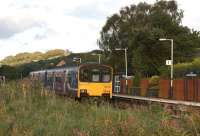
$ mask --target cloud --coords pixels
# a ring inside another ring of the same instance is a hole
[[[5,38],[9,38],[16,34],[24,31],[33,27],[41,27],[42,22],[38,21],[39,20],[34,20],[30,18],[25,17],[25,18],[8,17],[4,17],[6,18],[0,18],[0,38],[5,39]]]
[[[76,17],[84,19],[98,19],[100,20],[105,18],[106,14],[100,10],[99,11],[99,7],[98,4],[94,3],[89,5],[77,7],[76,9],[72,11],[68,11],[66,14],[66,15],[70,15]]]
[[[200,21],[200,17],[198,13],[199,13],[199,9],[200,1],[194,0],[189,0],[191,1],[185,0],[176,1],[178,2],[179,9],[180,8],[184,10],[183,26],[184,25],[185,25],[196,30],[200,31],[200,27],[199,23]]]
[[[74,52],[79,52],[88,51],[98,48],[96,41],[99,37],[99,33],[106,21],[107,17],[111,16],[113,13],[117,13],[122,7],[133,4],[137,4],[144,1],[148,3],[152,3],[157,0],[88,0],[6,0],[2,0],[0,6],[1,11],[0,14],[0,59],[8,55],[27,51],[31,52],[38,51],[44,51],[57,48],[68,49]],[[199,2],[195,0],[187,1],[189,0],[178,0],[178,3],[184,11],[185,16],[182,24],[196,29],[200,29],[199,23],[200,19],[197,14],[199,10],[198,6]]]

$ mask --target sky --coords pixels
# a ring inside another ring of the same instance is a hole
[[[122,7],[141,2],[145,2],[153,4],[157,0],[0,0],[0,60],[9,55],[14,55],[18,53],[25,52],[32,52],[39,51],[44,52],[53,49],[60,49],[69,50],[73,52],[85,52],[90,51],[94,49],[98,49],[96,42],[100,36],[100,32],[105,23],[107,18],[113,14],[118,12]],[[184,9],[184,18],[182,24],[189,27],[200,31],[200,7],[199,9],[200,1],[198,0],[177,0],[179,8]]]

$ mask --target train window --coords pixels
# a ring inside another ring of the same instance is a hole
[[[111,70],[109,68],[101,67],[84,67],[80,69],[80,81],[83,82],[109,82],[111,79]]]
[[[99,82],[100,80],[100,70],[98,69],[93,69],[91,70],[92,72],[92,82]]]
[[[108,74],[103,74],[102,77],[102,81],[105,82],[109,82],[110,80],[110,75]]]
[[[50,77],[49,80],[51,82],[53,82],[54,78],[53,80],[53,77]]]
[[[58,82],[62,82],[62,77],[55,77],[55,81]]]
[[[70,71],[69,72],[67,76],[67,81],[69,84],[71,89],[72,88],[77,88],[78,86],[77,73],[78,72]]]
[[[51,75],[48,75],[47,78],[47,82],[52,83],[53,83],[54,79],[55,78]]]
[[[111,79],[110,73],[112,73],[108,70],[104,69],[102,71],[102,82],[109,82]]]
[[[92,77],[92,81],[95,82],[99,82],[100,80],[100,76],[96,74],[97,75],[93,74]]]
[[[81,70],[81,77],[80,75],[81,80],[85,82],[89,82],[90,80],[90,71],[88,69],[85,69]]]
[[[71,87],[72,85],[72,76],[70,71],[67,76],[67,82],[68,82]]]

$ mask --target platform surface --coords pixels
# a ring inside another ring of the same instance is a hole
[[[113,94],[112,96],[116,98],[124,98],[129,99],[140,100],[154,102],[166,103],[171,104],[181,105],[190,106],[200,107],[200,102],[183,101],[175,100],[166,99],[158,98],[145,97],[139,96],[135,96],[120,94],[113,93]]]

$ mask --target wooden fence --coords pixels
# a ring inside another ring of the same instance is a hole
[[[142,96],[151,97],[156,97],[170,99],[178,100],[191,101],[196,101],[200,102],[200,79],[175,79],[173,82],[173,89],[170,88],[170,80],[161,79],[159,82],[158,87],[157,85],[156,89],[152,89],[150,86],[148,79],[142,79],[140,82],[140,86],[138,87],[134,87],[133,84],[133,80],[129,79],[128,82],[128,86],[126,90],[126,87],[125,80],[123,79],[121,80],[120,89],[120,93],[123,94],[137,95]],[[156,92],[157,94],[157,95],[155,94]]]

